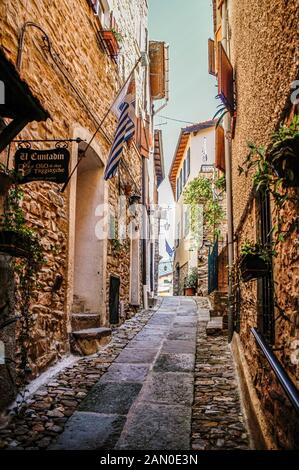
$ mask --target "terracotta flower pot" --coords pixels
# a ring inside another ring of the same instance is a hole
[[[101,30],[102,37],[105,42],[109,52],[111,56],[115,56],[118,54],[119,50],[119,45],[117,40],[113,31],[109,30],[103,30],[102,32]]]
[[[194,296],[195,294],[195,288],[192,288],[188,287],[190,288],[185,288],[185,296]]]

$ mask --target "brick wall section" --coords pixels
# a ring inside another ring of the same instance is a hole
[[[44,47],[43,34],[34,28],[28,28],[24,44],[21,76],[28,84],[33,92],[52,117],[44,123],[30,123],[18,137],[23,138],[38,139],[73,138],[73,127],[80,126],[92,134],[119,89],[121,81],[131,68],[139,52],[135,41],[136,23],[147,19],[147,5],[145,0],[115,2],[117,20],[124,37],[124,52],[120,61],[120,69],[108,55],[101,50],[96,39],[96,33],[100,26],[87,1],[71,0],[46,0],[42,2],[36,0],[13,2],[6,0],[1,3],[0,45],[9,59],[15,63],[18,49],[18,35],[25,21],[33,21],[40,25],[48,34],[54,49],[59,55],[64,65],[60,66],[70,79],[70,84],[55,64],[49,53]],[[66,280],[67,275],[69,216],[69,191],[62,195],[57,193],[58,186],[54,184],[40,183],[32,183],[25,186],[24,208],[29,222],[39,230],[48,263],[42,268],[39,278],[40,286],[34,298],[32,308],[36,324],[32,333],[33,344],[29,353],[33,376],[40,372],[68,351],[67,319],[66,292],[66,281],[57,295],[50,292],[56,274],[61,273]],[[111,244],[108,248],[107,269],[107,291],[110,272],[121,276],[121,299],[129,309],[129,247],[121,254],[113,253]],[[141,183],[141,161],[135,147],[126,150],[125,160],[129,166],[131,175],[140,189]],[[110,143],[102,132],[98,134],[95,140],[100,149],[101,157],[105,161],[109,151]],[[114,115],[110,114],[104,125],[104,132],[111,140],[117,123]],[[109,202],[116,207],[118,193],[118,181],[115,179],[109,183]],[[72,151],[72,166],[76,163],[77,151]],[[123,172],[123,183],[130,180],[127,174]],[[72,84],[76,87],[82,99],[72,89]],[[11,154],[16,149],[12,145]]]
[[[232,61],[236,75],[237,107],[237,120],[235,136],[232,144],[233,154],[233,196],[235,229],[238,227],[252,187],[251,178],[238,177],[238,165],[242,165],[247,153],[247,142],[251,141],[259,145],[268,145],[271,135],[278,125],[283,115],[285,108],[290,106],[291,83],[298,78],[299,65],[298,50],[298,29],[296,25],[298,16],[298,5],[297,1],[267,0],[261,2],[257,0],[245,0],[241,2],[230,1],[231,45]],[[282,390],[261,355],[250,332],[250,328],[257,325],[257,288],[256,281],[241,285],[241,294],[242,298],[240,335],[253,381],[275,443],[280,448],[298,448],[298,422]],[[290,357],[292,341],[299,338],[298,316],[299,267],[298,256],[298,229],[290,234],[285,242],[278,247],[278,255],[274,262],[275,293],[286,319],[279,319],[275,324],[275,348],[282,349],[275,352],[294,382],[299,384],[299,367],[291,363]],[[253,205],[239,231],[239,246],[246,239],[255,239],[256,235],[255,209]],[[284,215],[287,225],[298,216],[298,210],[290,204]]]

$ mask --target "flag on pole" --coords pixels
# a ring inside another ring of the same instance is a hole
[[[174,252],[174,249],[172,249],[167,241],[168,240],[165,240],[166,248],[166,250],[169,256],[172,257]]]
[[[120,112],[118,125],[108,159],[105,171],[104,178],[106,180],[110,179],[116,175],[117,169],[122,155],[124,144],[134,136],[135,132],[135,128],[136,114],[135,110],[136,104],[136,95],[135,80],[133,76],[128,87],[127,92],[122,101],[119,107]]]

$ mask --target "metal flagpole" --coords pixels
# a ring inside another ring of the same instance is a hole
[[[142,58],[142,56],[140,56],[130,73],[124,84],[122,86],[117,94],[116,98],[114,100],[100,122],[96,130],[92,136],[85,149],[83,153],[78,160],[78,161],[67,180],[61,189],[60,192],[63,194],[71,179],[78,167],[80,163],[85,156],[88,149],[95,138],[112,109],[119,97],[131,78],[132,75],[140,62]]]

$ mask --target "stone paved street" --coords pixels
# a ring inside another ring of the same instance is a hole
[[[112,342],[99,354],[80,360],[53,378],[20,407],[8,427],[0,432],[3,448],[34,449],[38,448],[59,449],[102,449],[183,450],[248,448],[248,438],[243,422],[233,364],[225,337],[205,337],[205,327],[209,318],[208,305],[206,299],[199,299],[198,306],[192,298],[180,297],[163,298],[161,306],[156,311],[142,312],[114,331]]]
[[[190,449],[191,415],[193,399],[195,354],[196,348],[197,306],[191,298],[166,298],[160,308],[150,320],[147,325],[121,353],[84,400],[67,424],[64,432],[52,448],[57,449],[105,449],[109,448],[124,449]]]
[[[81,358],[76,363],[59,373],[39,389],[33,396],[25,397],[14,410],[10,417],[10,422],[8,426],[0,425],[0,448],[17,449],[45,449],[63,432],[65,424],[75,411],[78,406],[86,396],[88,392],[107,370],[124,348],[144,326],[153,315],[154,311],[142,311],[127,321],[120,327],[113,330],[111,343],[97,354],[89,357]]]
[[[206,307],[205,300],[198,299],[199,310],[197,340],[197,348],[195,370],[195,377],[194,400],[192,416],[192,450],[217,450],[249,449],[249,438],[241,411],[239,392],[232,355],[227,342],[226,336],[206,336],[206,328],[209,317],[208,311],[201,307]]]

